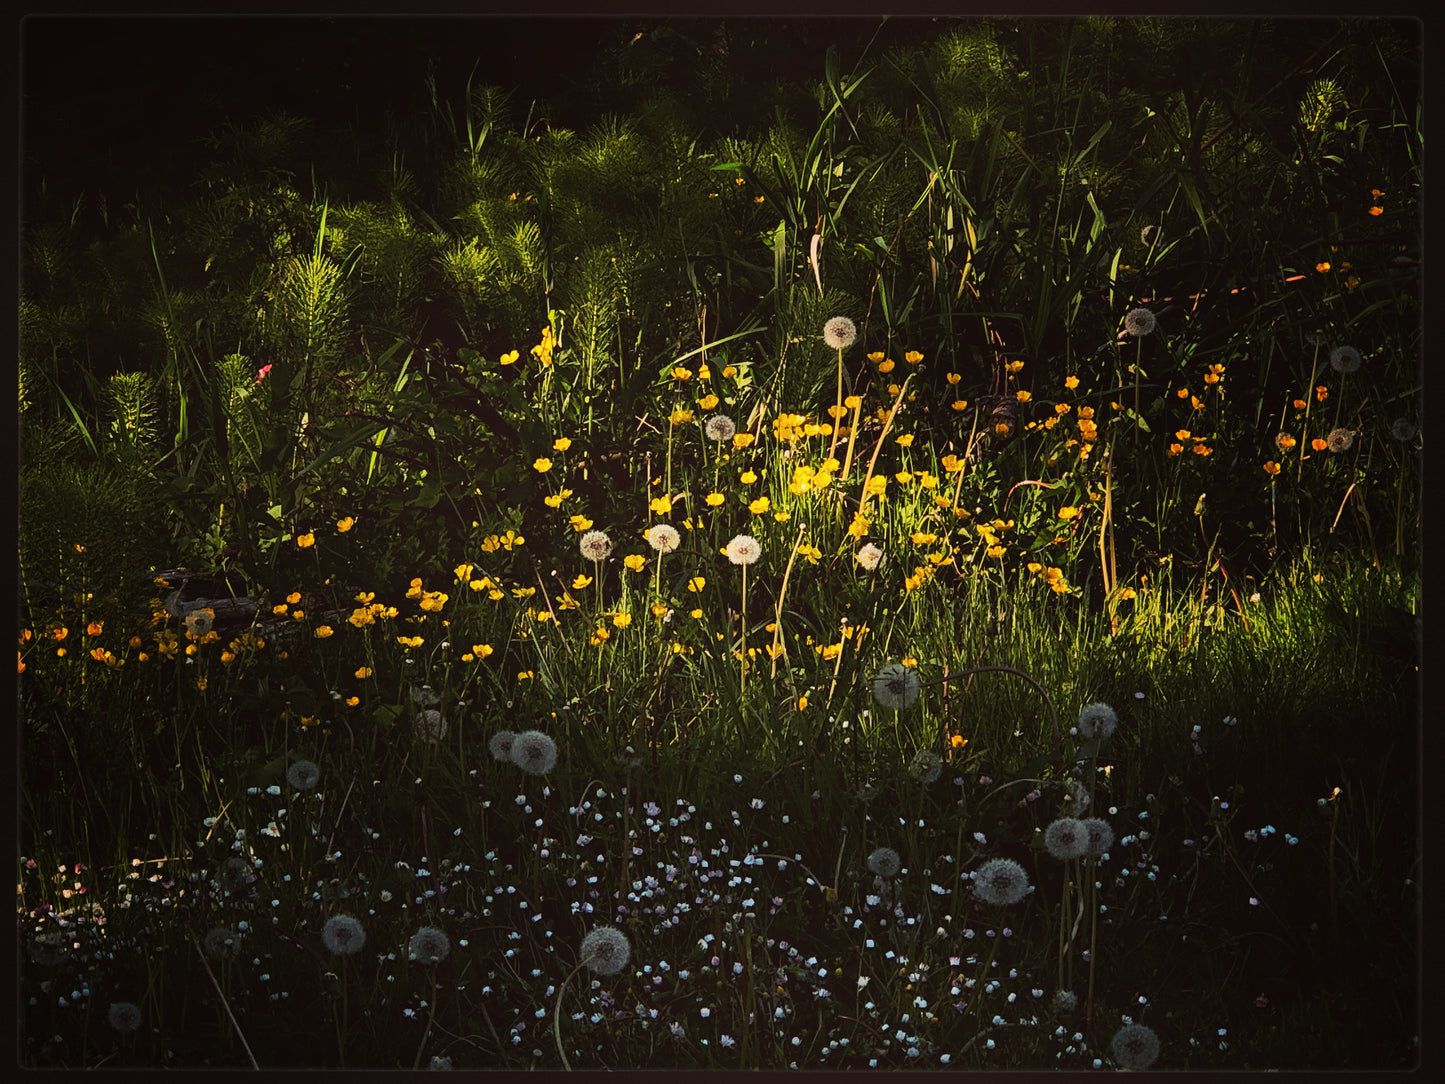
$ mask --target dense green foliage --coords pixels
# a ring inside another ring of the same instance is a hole
[[[749,66],[751,23],[618,25],[589,77],[597,115],[576,131],[489,85],[448,103],[428,81],[420,115],[390,132],[387,160],[317,169],[313,122],[281,114],[211,136],[214,161],[180,200],[93,221],[84,201],[26,219],[21,304],[22,710],[26,745],[21,890],[27,1065],[235,1064],[528,1066],[1006,1067],[1128,1065],[1109,1040],[1132,1019],[1157,1031],[1168,1068],[1401,1066],[1415,1058],[1420,387],[1418,41],[1408,23],[1094,19],[946,21],[913,44],[851,57],[829,48],[817,83]],[[1087,804],[1118,836],[1107,856],[1055,859],[1043,831]],[[998,857],[1021,862],[1035,890],[1003,911],[971,889],[968,872]],[[615,975],[577,971],[583,933],[609,922],[631,939],[631,964]],[[489,750],[498,733],[535,730],[555,740],[557,763],[534,775]],[[368,944],[356,957],[329,952],[321,928],[338,912],[360,919]],[[406,944],[420,924],[447,931],[449,956],[427,965]],[[1074,720],[1097,700],[1118,709],[1119,731],[1094,740]],[[876,675],[897,663],[921,693],[894,707]],[[864,860],[881,845],[903,856],[900,874],[876,877]],[[140,1007],[140,1031],[111,1029],[112,1001]],[[239,956],[201,940],[217,926],[239,932]]]

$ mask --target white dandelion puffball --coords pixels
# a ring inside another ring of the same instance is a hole
[[[613,547],[610,539],[604,532],[594,530],[586,533],[581,539],[579,544],[582,555],[586,558],[595,562],[599,562],[607,558]]]
[[[856,328],[852,320],[843,316],[835,316],[827,321],[824,326],[823,337],[826,345],[835,350],[845,350],[854,343],[857,335]]]
[[[417,738],[431,742],[438,742],[445,737],[449,729],[449,722],[441,712],[435,709],[428,709],[417,714],[414,720],[414,732]]]
[[[914,780],[926,784],[930,784],[934,782],[940,777],[942,768],[942,760],[937,753],[927,749],[917,752],[908,766],[908,773]]]
[[[883,557],[883,551],[873,543],[866,543],[855,555],[857,561],[866,571],[873,571],[878,567]]]
[[[1097,858],[1103,855],[1112,845],[1114,841],[1114,833],[1109,823],[1101,818],[1086,818],[1081,822],[1086,830],[1088,837],[1087,855],[1092,858]]]
[[[730,541],[726,548],[726,554],[730,562],[736,565],[750,565],[756,562],[761,554],[760,545],[756,539],[746,534],[739,534]]]
[[[313,789],[319,781],[319,767],[309,760],[299,760],[290,765],[286,774],[287,783],[295,789],[302,791]]]
[[[1078,996],[1071,991],[1061,989],[1055,992],[1052,1002],[1053,1011],[1060,1014],[1070,1012],[1078,1007]]]
[[[141,1010],[132,1002],[117,1002],[111,1004],[108,1013],[108,1021],[111,1027],[123,1034],[134,1032],[139,1028],[142,1018]]]
[[[1329,363],[1335,371],[1343,374],[1356,372],[1362,366],[1362,357],[1358,350],[1351,346],[1344,345],[1333,348],[1329,356]]]
[[[1412,440],[1418,430],[1417,426],[1407,418],[1401,417],[1394,420],[1391,426],[1391,433],[1394,439],[1403,443]]]
[[[1096,702],[1087,705],[1082,709],[1078,718],[1077,728],[1081,736],[1087,739],[1097,737],[1102,740],[1109,738],[1115,731],[1117,724],[1117,715],[1110,705],[1100,702]]]
[[[511,749],[516,736],[513,731],[503,730],[494,734],[489,740],[488,745],[489,751],[494,759],[498,761],[511,761]]]
[[[613,927],[598,927],[587,934],[581,943],[580,954],[581,963],[597,974],[608,976],[616,974],[625,967],[630,957],[630,945],[626,936],[619,930]]]
[[[184,620],[187,631],[197,637],[203,636],[211,631],[214,621],[214,610],[209,607],[200,607],[190,611]]]
[[[867,868],[876,875],[887,879],[895,876],[901,871],[901,858],[896,850],[886,847],[879,847],[870,854],[866,861]]]
[[[723,414],[715,414],[708,418],[704,425],[704,434],[708,439],[719,442],[731,441],[737,433],[737,427],[732,418]]]
[[[409,959],[424,964],[435,964],[445,959],[450,951],[450,940],[443,930],[430,926],[423,926],[416,931],[410,939],[408,946]]]
[[[1089,845],[1089,832],[1081,821],[1071,817],[1064,817],[1054,820],[1045,832],[1044,838],[1046,849],[1054,858],[1065,861],[1083,856],[1087,852]]]
[[[352,955],[358,953],[364,945],[366,938],[365,931],[357,920],[349,915],[338,914],[327,920],[322,929],[321,937],[323,944],[330,952],[340,955]]]
[[[1155,1032],[1144,1025],[1131,1024],[1121,1028],[1113,1037],[1110,1043],[1110,1049],[1120,1069],[1145,1070],[1156,1061],[1160,1052],[1160,1042]]]
[[[681,539],[678,531],[670,525],[665,523],[656,525],[648,529],[645,536],[648,543],[655,551],[666,554],[674,551],[679,547]]]
[[[235,958],[239,954],[241,946],[240,936],[234,929],[226,927],[215,927],[208,931],[202,942],[202,949],[208,957],[219,960]]]
[[[921,690],[921,683],[916,670],[898,663],[893,663],[881,669],[875,677],[873,684],[873,694],[876,701],[885,708],[903,709],[911,706],[918,700]]]
[[[1013,905],[1023,899],[1030,887],[1026,872],[1020,864],[1008,858],[997,858],[985,863],[973,875],[974,892],[982,902],[1003,906]]]
[[[1125,332],[1134,337],[1142,337],[1151,333],[1156,329],[1157,321],[1152,311],[1147,308],[1139,307],[1128,312],[1125,317],[1124,324]]]
[[[551,737],[539,731],[532,730],[523,732],[514,736],[509,753],[512,763],[527,773],[535,775],[545,775],[555,766],[558,754],[557,746]]]

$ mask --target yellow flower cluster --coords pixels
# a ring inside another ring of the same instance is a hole
[[[775,438],[786,443],[793,443],[805,435],[806,420],[804,415],[782,412],[773,422],[773,430]]]
[[[492,534],[487,536],[481,543],[481,549],[487,553],[493,553],[499,549],[503,549],[509,552],[516,546],[524,544],[525,538],[513,530],[509,529],[502,535]]]
[[[542,337],[539,344],[531,348],[531,354],[538,359],[539,363],[544,367],[552,365],[552,353],[555,345],[550,326],[542,328]]]
[[[1067,582],[1061,569],[1036,562],[1029,562],[1026,567],[1030,574],[1045,584],[1056,593],[1066,593],[1070,590],[1070,586]]]

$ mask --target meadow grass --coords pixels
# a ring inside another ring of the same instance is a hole
[[[1102,99],[1084,78],[1128,36],[1172,38],[1162,23],[1099,20],[1057,31],[972,22],[865,71],[829,55],[824,81],[757,133],[693,137],[681,102],[603,120],[582,135],[514,119],[497,93],[469,89],[462,123],[433,99],[423,178],[392,176],[382,197],[336,204],[241,155],[224,186],[185,205],[174,231],[123,223],[61,282],[58,232],[34,231],[22,318],[21,852],[17,896],[24,1064],[37,1067],[660,1068],[1296,1068],[1409,1066],[1417,1057],[1419,699],[1418,308],[1408,262],[1418,170],[1403,98],[1369,98],[1388,66],[1352,23],[1319,31],[1346,59],[1305,88],[1262,88],[1246,64],[1231,119],[1213,130],[1201,100],[1180,95],[1165,126],[1127,84]],[[98,306],[76,331],[74,292],[125,265],[153,278],[143,329]],[[92,339],[146,358],[144,369],[102,378],[79,358]],[[949,105],[965,74],[998,90],[993,113]],[[1349,205],[1348,227],[1311,225],[1325,195]],[[272,149],[299,128],[279,117],[251,134]],[[1298,156],[1279,182],[1263,151]],[[1259,187],[1277,184],[1278,212],[1260,211]],[[1330,156],[1381,180],[1363,189]]]

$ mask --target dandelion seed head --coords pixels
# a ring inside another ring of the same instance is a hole
[[[625,967],[630,957],[630,944],[625,934],[613,927],[598,927],[589,932],[582,941],[580,951],[580,962],[595,973],[606,976],[614,975]]]
[[[1044,835],[1046,849],[1054,858],[1064,861],[1080,857],[1088,851],[1089,834],[1081,821],[1070,817],[1057,818],[1050,824]]]
[[[1391,433],[1394,439],[1403,443],[1412,440],[1419,428],[1407,418],[1401,417],[1395,419],[1391,425]]]
[[[507,730],[501,730],[492,735],[488,742],[488,748],[490,753],[495,760],[504,762],[511,761],[511,749],[516,736],[514,732]]]
[[[323,927],[321,935],[323,944],[330,952],[340,955],[352,955],[358,953],[365,944],[366,936],[361,924],[350,915],[338,914],[329,918]]]
[[[1053,1012],[1062,1014],[1070,1012],[1078,1007],[1078,996],[1071,991],[1061,989],[1056,992],[1053,998],[1052,1004]]]
[[[648,529],[645,536],[648,543],[655,551],[666,554],[675,551],[679,546],[681,541],[679,532],[669,524],[658,524]]]
[[[1353,445],[1354,433],[1350,430],[1343,428],[1336,428],[1329,433],[1326,438],[1327,449],[1332,453],[1338,454],[1348,450]]]
[[[418,739],[430,742],[438,742],[445,737],[449,729],[449,722],[441,712],[435,709],[428,709],[418,713],[414,720],[414,733]]]
[[[314,762],[307,760],[298,760],[290,765],[286,774],[287,783],[295,789],[301,791],[309,790],[315,787],[319,780],[319,769]]]
[[[558,753],[557,747],[553,739],[546,734],[532,729],[516,735],[510,748],[510,758],[515,765],[531,775],[545,775],[555,766]]]
[[[867,543],[856,553],[856,560],[866,571],[873,571],[878,567],[883,557],[883,551],[873,543]]]
[[[729,560],[736,565],[750,565],[756,562],[761,554],[760,545],[756,539],[746,534],[739,534],[728,543],[726,549],[726,554]]]
[[[239,954],[241,946],[240,936],[235,929],[227,927],[215,927],[208,931],[202,941],[202,949],[209,958],[220,960],[235,958]]]
[[[1351,346],[1341,345],[1331,350],[1329,357],[1329,364],[1336,372],[1344,374],[1356,372],[1362,366],[1362,357],[1358,350]]]
[[[1020,864],[1008,858],[997,858],[984,863],[973,875],[974,892],[983,902],[1003,906],[1011,905],[1023,899],[1030,887],[1026,872]]]
[[[1088,845],[1086,853],[1089,857],[1096,858],[1102,856],[1114,843],[1114,833],[1109,823],[1101,818],[1086,818],[1081,822],[1088,835]]]
[[[878,877],[891,878],[897,875],[901,869],[901,858],[896,850],[886,847],[879,847],[870,854],[866,861],[867,868]]]
[[[408,942],[408,954],[410,960],[429,965],[440,962],[448,956],[451,946],[450,940],[444,931],[434,926],[422,926],[414,933]]]
[[[1154,1030],[1139,1024],[1129,1024],[1118,1030],[1110,1041],[1110,1049],[1119,1067],[1123,1069],[1140,1070],[1146,1069],[1156,1061],[1160,1052],[1160,1042]]]
[[[595,562],[599,562],[607,558],[612,549],[612,542],[605,532],[596,530],[585,533],[579,543],[580,551],[584,557]]]
[[[704,424],[704,434],[710,440],[720,442],[731,441],[736,434],[737,428],[732,418],[724,414],[714,414],[708,418]]]
[[[942,769],[942,760],[937,753],[927,749],[917,752],[909,764],[908,771],[911,778],[924,784],[930,784],[934,782],[940,777]]]
[[[132,1002],[115,1002],[110,1005],[108,1013],[108,1021],[111,1027],[122,1034],[134,1032],[139,1028],[142,1020],[141,1010]]]
[[[841,350],[846,349],[856,341],[856,327],[851,319],[844,316],[835,316],[827,321],[824,326],[823,337],[826,344],[830,349]]]
[[[921,690],[921,684],[916,670],[898,663],[893,663],[882,668],[874,678],[873,687],[874,699],[885,708],[903,709],[911,706],[918,700]]]
[[[1098,702],[1087,705],[1082,709],[1078,718],[1077,726],[1080,734],[1086,739],[1093,738],[1106,739],[1114,733],[1117,725],[1117,714],[1108,704]]]
[[[1133,337],[1142,337],[1152,333],[1156,329],[1157,320],[1153,312],[1147,308],[1140,307],[1129,311],[1125,317],[1124,323],[1125,331]]]

